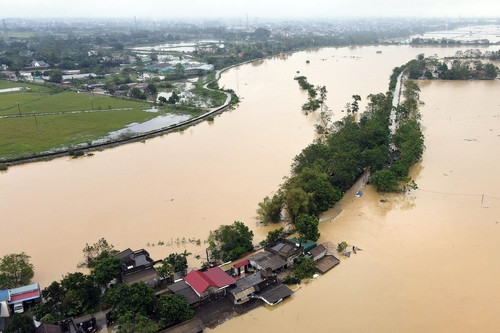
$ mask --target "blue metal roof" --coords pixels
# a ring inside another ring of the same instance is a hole
[[[36,283],[34,284],[33,284],[21,287],[10,289],[10,294],[13,295],[19,294],[36,290],[39,290],[39,285],[40,284]]]
[[[5,301],[9,301],[10,299],[9,291],[7,290],[1,290],[0,293],[0,302]]]

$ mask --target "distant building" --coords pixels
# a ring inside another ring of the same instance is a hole
[[[25,67],[25,69],[30,69],[41,70],[50,68],[50,65],[43,61],[39,60],[33,60],[28,67]]]

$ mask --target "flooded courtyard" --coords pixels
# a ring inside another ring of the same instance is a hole
[[[92,157],[76,159],[63,158],[13,167],[0,174],[0,205],[3,239],[0,245],[0,253],[27,252],[35,266],[35,279],[44,287],[68,272],[75,271],[85,245],[104,237],[118,249],[145,247],[156,260],[174,252],[191,251],[190,267],[200,267],[205,251],[203,243],[211,230],[239,219],[255,231],[254,243],[258,243],[273,226],[261,227],[254,218],[257,205],[264,196],[272,194],[289,172],[293,157],[313,140],[317,114],[303,114],[301,107],[308,97],[293,78],[299,72],[315,85],[326,85],[328,92],[327,105],[333,110],[335,119],[343,117],[342,107],[357,93],[366,101],[366,94],[386,92],[392,68],[407,62],[418,54],[445,56],[466,48],[414,48],[407,46],[328,48],[259,61],[234,68],[223,74],[219,85],[233,89],[242,99],[239,106],[216,117],[214,122],[201,123],[184,131],[95,153]],[[220,325],[215,331],[297,331],[306,329],[318,332],[419,332],[496,331],[500,329],[499,307],[500,249],[500,192],[495,172],[500,165],[500,158],[496,152],[500,138],[500,82],[422,82],[421,98],[426,104],[421,107],[427,149],[421,162],[412,171],[419,188],[407,195],[381,195],[366,187],[361,198],[354,197],[357,187],[347,194],[335,211],[325,213],[320,224],[321,241],[346,241],[363,249],[329,273],[304,286],[286,302],[274,308],[261,308]]]

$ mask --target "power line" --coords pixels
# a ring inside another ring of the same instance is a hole
[[[431,193],[447,195],[454,196],[476,197],[486,198],[491,199],[500,200],[500,198],[493,196],[492,196],[485,194],[476,194],[460,193],[456,193],[439,191],[427,190],[419,188],[418,189],[419,191]]]

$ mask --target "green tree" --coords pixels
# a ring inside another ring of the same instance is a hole
[[[62,71],[57,69],[54,69],[50,71],[49,77],[49,81],[52,82],[57,83],[61,83],[63,79]]]
[[[491,63],[489,63],[484,66],[484,68],[486,73],[486,77],[490,79],[493,79],[497,77],[499,71],[498,67]]]
[[[29,256],[23,252],[18,254],[8,254],[3,257],[0,261],[0,290],[19,287],[26,285],[30,283],[31,279],[34,275],[34,266],[29,262],[30,256]]]
[[[102,238],[95,243],[90,246],[87,242],[83,250],[84,256],[84,261],[77,265],[80,269],[84,267],[89,268],[94,268],[95,262],[106,257],[111,257],[118,253],[118,251],[114,249],[113,245],[108,243],[106,239]]]
[[[177,272],[181,272],[186,273],[188,266],[187,257],[192,254],[185,250],[182,254],[175,253],[169,254],[169,256],[164,259],[162,266],[157,269],[158,273],[161,277],[166,278],[170,277],[173,273]]]
[[[149,318],[141,314],[136,313],[132,312],[127,312],[119,317],[117,321],[119,333],[154,333],[158,332],[159,327],[156,323]]]
[[[145,91],[146,92],[150,95],[156,95],[158,91],[156,86],[154,84],[150,83],[149,83],[146,88]]]
[[[319,221],[317,217],[312,215],[301,214],[296,218],[295,223],[296,229],[299,233],[299,238],[301,241],[305,241],[309,240],[316,241],[320,238],[319,227]]]
[[[261,40],[265,40],[269,38],[271,34],[272,33],[268,30],[264,28],[257,28],[253,33],[255,39]]]
[[[302,189],[297,187],[286,188],[288,189],[285,192],[284,201],[288,212],[294,221],[299,214],[308,212],[308,208],[311,200],[311,195],[306,192]]]
[[[163,295],[159,298],[157,306],[157,312],[159,317],[160,327],[164,328],[172,326],[190,319],[194,316],[194,312],[189,306],[186,300],[183,296],[174,294],[168,295]]]
[[[146,94],[139,89],[140,88],[135,87],[133,88],[132,88],[130,92],[130,96],[137,99],[145,99],[147,98]]]
[[[239,221],[235,221],[232,225],[221,225],[218,229],[211,231],[208,240],[210,249],[214,257],[226,261],[234,260],[245,253],[251,251],[254,247],[252,243],[253,237],[253,232],[243,223]]]
[[[63,304],[66,316],[78,316],[84,314],[84,313],[93,309],[98,305],[101,292],[99,287],[94,282],[92,277],[79,272],[67,274],[61,281],[61,286],[64,292]]]
[[[357,95],[352,95],[353,101],[351,104],[351,111],[355,113],[359,111],[359,106],[358,102],[361,101],[361,97],[360,96],[356,94]]]
[[[135,283],[131,285],[125,284],[121,284],[109,289],[106,295],[106,302],[113,307],[113,317],[117,319],[121,316],[125,315],[129,312],[146,316],[153,314],[153,304],[155,297],[155,292],[144,283],[140,282],[141,283]]]
[[[267,235],[266,239],[261,242],[261,245],[265,246],[273,243],[284,236],[285,235],[284,228],[282,227],[279,228],[274,230],[269,231]]]
[[[12,321],[6,328],[4,332],[7,333],[34,333],[36,332],[36,328],[34,324],[33,320],[30,316],[22,314],[15,314],[12,319]]]
[[[263,201],[258,204],[259,208],[257,210],[257,215],[260,220],[265,224],[270,223],[275,223],[281,221],[281,212],[284,204],[282,191],[278,191],[278,193],[274,194],[270,199],[267,195],[263,200]]]
[[[387,169],[383,169],[375,172],[371,176],[371,180],[372,184],[376,187],[378,191],[385,192],[392,192],[397,190],[399,181],[397,175],[392,171]]]
[[[295,262],[293,271],[295,276],[297,276],[299,279],[310,278],[313,276],[316,271],[316,266],[314,261],[310,258],[306,256],[302,255],[303,256],[298,257]]]
[[[122,263],[121,260],[114,256],[108,256],[110,257],[105,257],[94,262],[94,266],[91,273],[97,284],[104,287],[115,278],[117,278],[120,276],[121,268]]]

